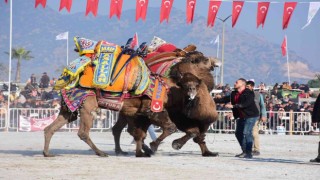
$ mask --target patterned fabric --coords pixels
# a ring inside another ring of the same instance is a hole
[[[81,56],[87,53],[92,54],[94,53],[94,50],[97,44],[97,42],[89,39],[77,37],[74,37],[74,41],[76,46],[79,51],[79,55]]]
[[[96,67],[94,72],[93,83],[94,87],[103,89],[107,87],[110,83],[111,75],[113,69],[118,56],[121,52],[121,48],[118,46],[114,46],[108,45],[101,43],[99,43],[96,48],[97,50],[96,58],[97,62]]]
[[[78,58],[70,63],[69,64],[64,70],[64,72],[65,72],[71,76],[71,80],[75,79],[84,69],[87,65],[91,63],[91,59],[85,56],[82,56]]]
[[[77,88],[73,88],[69,90],[63,89],[61,90],[61,94],[64,101],[67,106],[71,112],[75,112],[82,104],[86,97],[91,96],[95,96],[95,93],[91,90]]]

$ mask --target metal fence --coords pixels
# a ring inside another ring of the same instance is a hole
[[[6,125],[7,120],[6,122],[7,118],[7,110],[4,108],[0,108],[0,131],[2,131],[6,130],[7,124]]]
[[[290,135],[295,134],[303,134],[313,132],[319,132],[319,125],[311,122],[311,116],[310,112],[288,112],[278,111],[272,112],[274,111],[267,111],[267,122],[259,122],[260,133],[275,134],[283,135],[286,134]],[[219,120],[211,125],[209,131],[221,133],[234,133],[236,128],[236,123],[231,111],[219,111]]]
[[[6,130],[11,131],[32,131],[43,130],[46,126],[54,121],[59,113],[59,109],[40,109],[18,108],[10,108],[9,112],[10,114],[8,122],[8,114],[6,109],[0,109],[0,130],[2,131]],[[267,114],[267,122],[259,122],[260,133],[284,135],[285,134],[291,135],[294,134],[304,134],[312,132],[319,132],[319,124],[313,124],[311,121],[311,114],[308,112],[291,112],[269,111]],[[219,115],[218,121],[212,124],[209,129],[209,132],[216,133],[234,133],[236,128],[236,122],[231,111],[218,111]],[[92,128],[93,131],[109,131],[117,121],[118,117],[118,113],[110,110],[102,110],[95,120],[94,120]],[[79,119],[64,126],[60,131],[70,131],[77,130],[79,126]],[[125,127],[124,131],[126,131]]]

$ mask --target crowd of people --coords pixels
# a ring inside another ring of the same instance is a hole
[[[4,84],[0,92],[0,108],[7,108],[8,98],[10,98],[10,108],[55,108],[59,106],[60,102],[60,97],[57,91],[53,90],[52,86],[53,87],[56,79],[54,78],[50,79],[45,71],[38,82],[36,78],[35,74],[31,74],[30,78],[27,81],[25,87],[19,87],[15,84],[11,83],[10,93],[5,94],[4,92],[8,92],[8,85]]]
[[[319,128],[317,124],[311,124],[310,128],[308,124],[310,120],[310,114],[313,110],[314,106],[314,101],[311,101],[311,98],[315,99],[317,97],[317,93],[311,91],[307,84],[298,84],[295,80],[291,85],[287,82],[284,82],[280,85],[277,83],[269,88],[263,83],[258,84],[254,90],[262,95],[264,104],[265,108],[266,107],[268,123],[266,123],[266,129],[271,129],[276,131],[278,126],[282,126],[289,130],[289,112],[307,112],[305,113],[297,113],[293,115],[294,123],[293,130],[302,131],[309,129],[315,131]],[[224,86],[218,86],[217,88],[223,92],[214,94],[214,98],[221,98],[226,97],[230,95],[232,91],[231,86],[227,84]],[[235,118],[230,114],[225,114],[224,121],[230,129],[234,126],[231,120]],[[224,111],[232,111],[228,106],[230,103],[217,103],[217,110]],[[296,92],[295,96],[290,92]]]

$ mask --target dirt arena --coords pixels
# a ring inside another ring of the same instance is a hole
[[[261,135],[261,155],[250,160],[236,158],[233,156],[241,151],[233,134],[208,134],[207,139],[208,147],[214,151],[220,152],[220,157],[202,157],[198,145],[190,141],[179,151],[173,150],[171,147],[172,140],[181,136],[181,133],[176,133],[166,139],[164,143],[160,146],[159,151],[156,155],[150,158],[136,158],[134,155],[135,146],[130,144],[133,138],[126,133],[123,133],[121,143],[124,150],[129,152],[129,156],[115,156],[113,137],[110,132],[91,132],[92,141],[102,150],[109,153],[109,157],[103,158],[97,156],[90,150],[89,146],[80,140],[77,136],[76,132],[59,132],[54,135],[50,146],[51,152],[59,156],[51,158],[44,158],[42,154],[44,138],[43,137],[43,132],[23,133],[11,132],[1,132],[0,151],[0,179],[297,179],[320,180],[320,164],[309,163],[309,159],[316,157],[319,136],[305,136]],[[148,136],[146,142],[150,141]]]

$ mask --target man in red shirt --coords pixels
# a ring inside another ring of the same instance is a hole
[[[231,95],[220,99],[215,99],[215,103],[226,103],[231,102],[231,104],[228,104],[224,107],[232,108],[233,114],[235,119],[237,120],[236,125],[236,130],[235,134],[238,141],[242,149],[242,153],[235,156],[242,158],[252,158],[253,135],[252,134],[254,124],[258,120],[259,116],[259,110],[258,110],[254,100],[254,92],[246,88],[246,79],[240,78],[235,82],[234,87],[235,90],[231,92]]]

